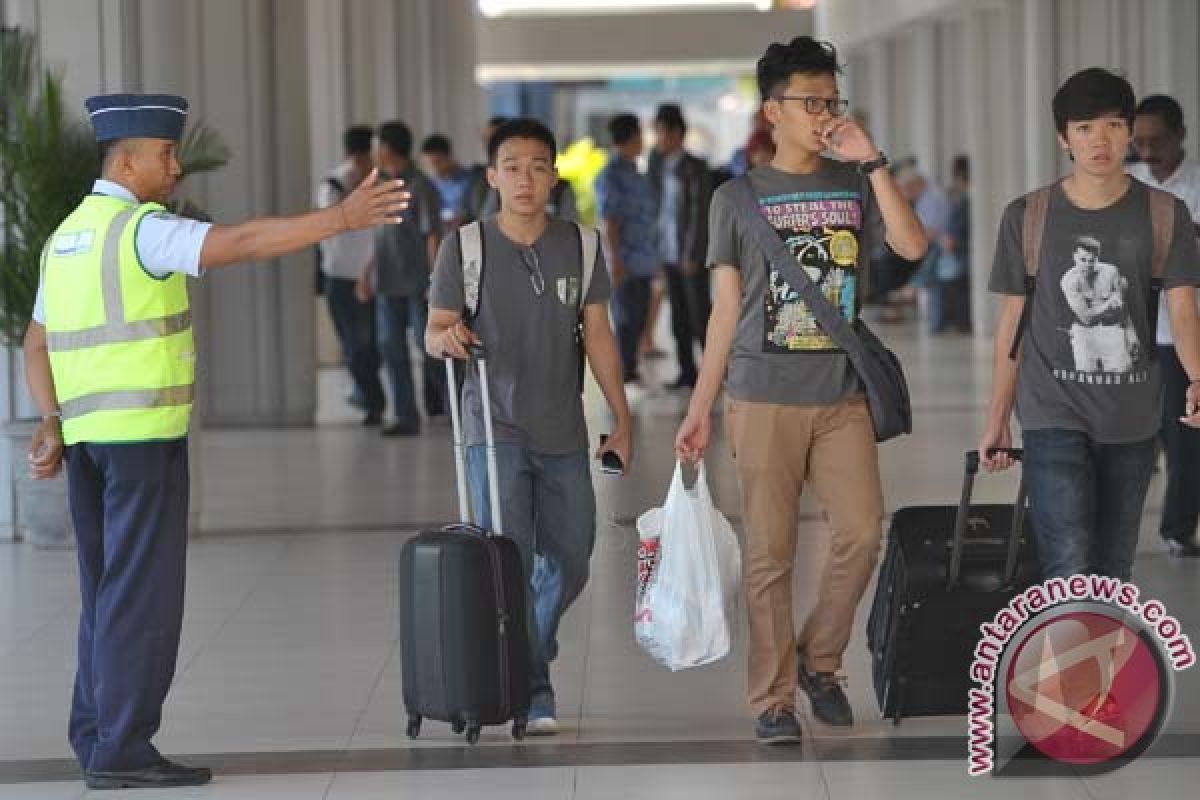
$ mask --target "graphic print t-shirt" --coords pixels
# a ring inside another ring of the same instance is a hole
[[[737,400],[800,405],[831,405],[863,390],[847,357],[821,328],[806,305],[769,263],[741,220],[728,192],[718,188],[711,205],[708,265],[739,268],[742,280],[742,308],[729,367],[726,391]],[[869,182],[850,164],[826,160],[818,172],[806,176],[787,173],[768,165],[748,172],[763,213],[813,281],[850,322],[856,321],[870,252],[880,238],[882,226]]]
[[[1155,337],[1151,318],[1152,238],[1148,187],[1135,180],[1119,200],[1105,209],[1086,210],[1073,207],[1059,185],[1052,190],[1043,237],[1035,295],[1021,354],[1017,391],[1017,415],[1023,429],[1060,428],[1085,432],[1100,443],[1140,442],[1155,435],[1160,425],[1161,381],[1154,355]],[[1021,198],[1009,205],[1002,220],[989,289],[1000,294],[1022,295],[1025,270],[1021,239],[1025,200]],[[1177,199],[1175,225],[1163,272],[1164,289],[1200,284],[1200,265],[1187,207]]]

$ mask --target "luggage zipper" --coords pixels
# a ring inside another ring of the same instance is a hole
[[[497,608],[497,616],[499,645],[499,667],[502,710],[507,718],[511,711],[511,705],[508,656],[509,654],[507,626],[508,618],[505,594],[503,564],[501,556],[492,536],[488,535],[484,537],[492,568]]]

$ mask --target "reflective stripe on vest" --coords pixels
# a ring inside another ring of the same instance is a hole
[[[144,272],[136,254],[136,226],[145,215],[162,207],[150,204],[106,210],[103,204],[113,199],[91,197],[63,224],[69,239],[73,228],[103,233],[101,253],[75,255],[54,251],[57,232],[47,244],[47,258],[43,258],[43,284],[47,289],[47,345],[59,395],[66,444],[82,441],[138,441],[186,436],[194,392],[194,347],[191,335],[191,315],[181,274],[160,280]],[[89,294],[70,292],[76,273]],[[150,318],[128,320],[127,315],[146,316]],[[47,281],[47,271],[55,270],[53,280]],[[63,330],[81,324],[89,327]]]

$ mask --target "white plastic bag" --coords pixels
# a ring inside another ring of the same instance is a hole
[[[640,588],[635,610],[635,636],[640,646],[655,660],[674,671],[709,664],[725,656],[730,650],[740,589],[741,555],[736,536],[727,519],[716,509],[708,490],[703,463],[699,467],[695,485],[688,489],[683,483],[682,466],[678,463],[663,507],[646,512],[637,520],[642,546],[659,531],[657,555],[644,590]]]

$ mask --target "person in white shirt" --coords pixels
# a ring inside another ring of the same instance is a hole
[[[1163,298],[1159,314],[1157,333],[1158,352],[1166,388],[1161,436],[1167,459],[1167,480],[1160,531],[1172,555],[1200,557],[1200,542],[1197,538],[1197,525],[1200,518],[1200,446],[1200,431],[1181,424],[1184,394],[1189,384],[1200,380],[1200,375],[1188,377],[1177,355]],[[1183,144],[1186,133],[1182,108],[1177,101],[1167,95],[1152,95],[1143,99],[1137,107],[1132,140],[1139,162],[1129,167],[1129,173],[1135,178],[1153,187],[1170,192],[1185,202],[1200,236],[1200,167],[1200,163],[1187,159]]]
[[[341,347],[344,361],[355,384],[349,401],[365,410],[364,426],[381,425],[386,400],[379,372],[382,363],[376,340],[375,309],[373,303],[363,303],[356,297],[355,288],[374,255],[374,232],[368,229],[348,231],[321,242],[319,246],[319,260],[329,312]],[[325,175],[317,188],[315,200],[318,208],[327,208],[340,202],[356,188],[373,168],[372,154],[373,130],[366,126],[353,126],[344,133],[346,160]]]

